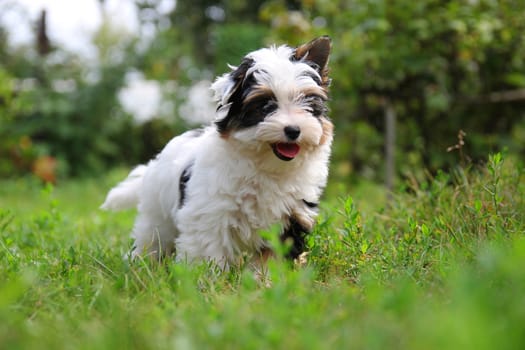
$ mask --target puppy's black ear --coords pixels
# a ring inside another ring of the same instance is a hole
[[[298,46],[295,50],[293,60],[309,62],[313,63],[315,67],[321,76],[324,84],[328,84],[329,81],[328,76],[328,65],[329,57],[331,49],[331,41],[330,37],[326,36],[322,36],[311,41],[305,44]]]
[[[241,87],[245,78],[247,70],[253,65],[253,60],[249,58],[244,58],[241,64],[237,67],[230,66],[233,70],[229,73],[223,74],[222,76],[218,77],[211,87],[214,92],[215,99],[219,104],[219,106],[227,104],[231,102],[232,97]]]
[[[215,98],[218,102],[218,119],[215,121],[221,134],[231,128],[234,116],[239,112],[242,105],[243,92],[246,79],[247,70],[253,65],[253,59],[245,57],[241,64],[237,67],[233,67],[233,71],[222,76],[216,80],[212,87],[215,92]]]

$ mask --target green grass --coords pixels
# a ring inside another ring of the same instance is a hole
[[[236,349],[525,349],[525,172],[522,162],[496,154],[486,167],[458,168],[451,175],[441,174],[425,183],[413,184],[397,191],[388,208],[377,207],[382,190],[367,184],[365,190],[355,188],[354,197],[328,198],[324,201],[318,227],[310,237],[310,254],[307,266],[299,268],[280,261],[270,262],[271,287],[261,287],[247,270],[222,274],[206,266],[187,266],[168,261],[158,264],[142,261],[131,263],[121,259],[131,244],[128,235],[135,213],[105,213],[97,209],[107,190],[123,174],[116,172],[103,179],[74,181],[48,189],[29,179],[0,182],[0,349],[128,349],[201,349],[205,348]]]

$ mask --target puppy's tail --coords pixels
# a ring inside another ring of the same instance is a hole
[[[145,165],[141,165],[133,169],[126,179],[120,183],[109,192],[104,202],[100,208],[106,210],[116,211],[136,207],[138,203],[138,195],[147,166]]]

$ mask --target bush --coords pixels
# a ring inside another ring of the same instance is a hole
[[[449,174],[442,172],[422,183],[414,182],[408,184],[404,192],[396,194],[382,213],[363,216],[352,197],[344,198],[330,212],[339,212],[338,216],[330,215],[322,220],[315,233],[311,236],[312,260],[329,276],[336,273],[347,279],[356,280],[365,271],[378,280],[408,275],[420,282],[432,283],[444,273],[449,263],[445,259],[459,255],[468,260],[472,259],[476,251],[487,242],[499,242],[520,238],[524,230],[525,214],[525,171],[524,164],[512,158],[506,159],[498,153],[490,157],[486,166],[457,167]],[[335,225],[341,227],[337,232],[329,229]],[[371,199],[362,199],[366,202]]]

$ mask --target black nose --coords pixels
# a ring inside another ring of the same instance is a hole
[[[300,133],[301,132],[299,127],[297,126],[287,126],[284,128],[284,132],[287,137],[291,140],[295,140],[299,137]]]

